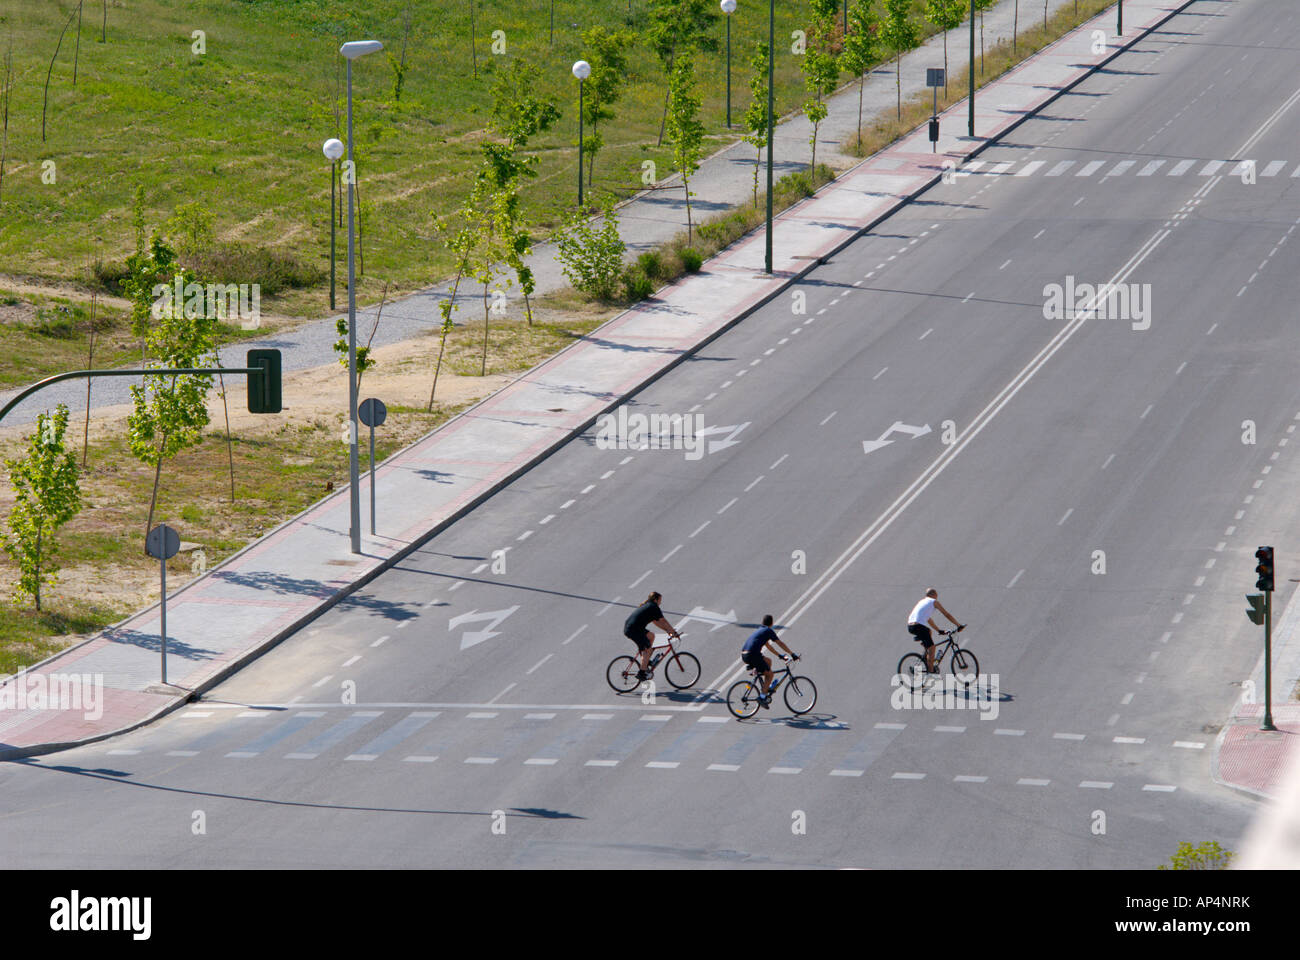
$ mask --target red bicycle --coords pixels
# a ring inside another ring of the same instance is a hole
[[[665,660],[665,677],[675,689],[684,689],[692,686],[699,680],[701,669],[698,659],[691,653],[677,650],[673,647],[672,638],[668,636],[665,645],[652,648],[658,651],[650,659],[647,672],[652,679],[656,665]],[[641,666],[635,657],[624,655],[613,659],[607,668],[606,677],[611,688],[620,693],[632,692],[644,681],[637,679]]]

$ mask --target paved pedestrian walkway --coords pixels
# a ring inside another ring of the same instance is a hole
[[[347,490],[326,498],[167,598],[169,688],[160,687],[159,608],[144,610],[103,634],[47,660],[0,688],[0,760],[45,752],[138,726],[209,688],[395,562],[586,428],[598,417],[795,281],[941,177],[944,158],[960,164],[1120,51],[1115,42],[1102,54],[1091,53],[1091,36],[1100,18],[1069,35],[987,89],[978,103],[976,138],[965,138],[965,104],[958,104],[944,119],[936,156],[921,130],[853,168],[820,193],[785,212],[775,226],[774,274],[763,274],[764,238],[761,232],[732,246],[693,274],[614,319],[415,444],[388,459],[378,469],[379,536],[364,536],[361,555],[349,551]],[[1175,13],[1190,0],[1126,0],[1126,45]],[[49,696],[34,702],[27,692],[83,691],[75,677],[100,693],[93,707]],[[369,500],[368,479],[362,478],[361,502]]]

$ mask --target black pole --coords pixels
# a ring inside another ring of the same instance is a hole
[[[1271,714],[1271,605],[1272,591],[1268,589],[1265,593],[1265,670],[1264,674],[1265,690],[1265,713],[1261,727],[1261,731],[1276,731]]]
[[[1118,7],[1118,19],[1117,32],[1118,36],[1122,36],[1123,32],[1123,0],[1119,0],[1117,7]]]
[[[370,453],[370,497],[371,531],[373,537],[376,534],[375,523],[375,471],[374,426],[372,422],[369,429]]]
[[[726,84],[727,106],[727,126],[729,130],[732,126],[731,113],[731,36],[730,25],[731,17],[728,13],[726,20],[727,54],[727,80]]]
[[[584,99],[584,81],[580,78],[580,96],[579,129],[580,136],[579,141],[578,172],[578,206],[581,210],[584,204],[583,189],[583,138],[584,134],[583,125]]]
[[[336,184],[337,162],[331,161],[330,171],[331,175],[331,234],[330,257],[331,264],[330,275],[330,304],[331,310],[336,309],[335,297],[336,249],[336,215],[335,211],[336,203]]]
[[[767,150],[766,181],[767,185],[766,210],[765,270],[770,276],[773,272],[773,160],[774,138],[774,65],[775,54],[774,35],[775,0],[770,0],[769,13],[769,43],[767,131]]]
[[[166,657],[166,559],[160,556],[161,585],[160,624],[161,683],[167,685]],[[166,538],[160,538],[164,543]],[[160,553],[166,552],[160,549]]]
[[[970,21],[969,54],[970,63],[969,70],[968,103],[968,135],[973,138],[975,134],[975,69],[974,65],[975,51],[975,0],[970,0]]]

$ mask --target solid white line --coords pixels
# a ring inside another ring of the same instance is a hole
[[[676,552],[680,550],[683,545],[682,544],[678,544],[671,550],[661,559],[661,563],[666,563]]]
[[[585,630],[587,629],[587,625],[585,624],[579,628],[565,640],[564,639],[563,644],[567,644],[574,639]]]
[[[547,654],[525,673],[526,675],[530,675],[543,665],[548,660],[554,655],[552,654]]]

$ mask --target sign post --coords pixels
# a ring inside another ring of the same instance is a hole
[[[933,94],[932,117],[929,123],[929,139],[932,144],[932,152],[936,152],[939,135],[939,124],[937,116],[937,89],[945,85],[945,70],[941,68],[927,68],[927,74],[926,85],[932,88]]]
[[[369,398],[361,402],[358,413],[361,422],[369,428],[370,472],[370,498],[371,530],[372,536],[376,534],[375,521],[375,464],[374,429],[385,422],[387,413],[385,403],[375,398]]]
[[[166,560],[176,555],[180,546],[179,533],[163,523],[151,529],[146,538],[146,551],[148,555],[159,558],[160,562],[161,590],[160,610],[161,614],[160,630],[161,638],[161,684],[167,684],[166,658]]]

